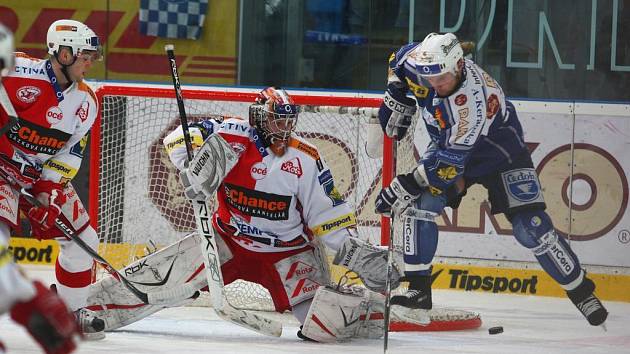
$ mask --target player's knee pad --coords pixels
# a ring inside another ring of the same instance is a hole
[[[511,218],[513,229],[513,233],[517,241],[522,245],[530,249],[535,249],[541,245],[541,239],[553,229],[553,225],[551,220],[547,214],[542,210],[529,210],[514,214]]]
[[[430,265],[437,249],[438,237],[438,228],[435,219],[440,214],[444,207],[445,203],[444,199],[431,195],[431,193],[424,193],[413,205],[405,211],[403,225],[403,250],[405,266],[405,273],[418,274],[422,274],[430,272]]]
[[[518,242],[532,251],[542,267],[549,275],[562,285],[567,285],[581,278],[581,268],[577,257],[573,252],[568,244],[556,231],[553,227],[550,217],[543,210],[532,210],[518,213],[512,216],[513,232]]]

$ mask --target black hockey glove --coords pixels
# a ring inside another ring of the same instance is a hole
[[[399,175],[393,179],[389,186],[381,191],[375,202],[375,212],[390,217],[392,209],[396,215],[401,215],[413,201],[417,199],[428,186],[424,180],[419,180],[419,176],[415,169],[413,172],[407,174]],[[418,167],[423,169],[423,166]]]
[[[378,115],[381,126],[386,135],[390,137],[396,137],[397,140],[401,140],[406,134],[412,122],[412,118],[416,111],[416,101],[403,95],[392,94],[389,89],[385,93],[384,99],[379,109]]]

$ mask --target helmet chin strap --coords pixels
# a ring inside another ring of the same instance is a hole
[[[70,77],[68,71],[68,67],[72,66],[76,61],[77,57],[73,55],[73,59],[72,63],[68,64],[63,64],[60,60],[58,56],[58,52],[55,52],[54,56],[56,60],[61,66],[61,71],[68,82],[71,83],[73,82]]]

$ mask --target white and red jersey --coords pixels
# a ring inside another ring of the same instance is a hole
[[[60,182],[72,179],[76,174],[80,165],[86,140],[82,141],[94,122],[98,111],[98,105],[94,93],[86,83],[76,82],[63,91],[59,87],[50,61],[28,57],[22,53],[16,53],[16,65],[3,79],[2,83],[18,116],[18,123],[0,139],[0,172],[9,182],[28,188],[39,178],[55,182]],[[7,112],[0,108],[0,127],[8,123]]]
[[[222,230],[231,229],[235,240],[244,248],[259,252],[272,252],[287,251],[303,247],[315,236],[321,236],[323,241],[335,251],[348,235],[346,228],[356,225],[354,213],[335,188],[332,174],[315,146],[296,136],[292,136],[284,155],[278,156],[265,147],[257,130],[246,121],[238,118],[227,118],[222,122],[206,120],[190,128],[194,146],[199,146],[204,142],[200,126],[206,134],[220,134],[239,155],[239,161],[224,179],[218,191],[219,205],[214,218],[214,226]],[[164,144],[171,160],[179,170],[183,168],[187,158],[182,130],[179,126],[164,139]]]

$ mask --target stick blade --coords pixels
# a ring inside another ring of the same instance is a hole
[[[265,317],[249,311],[245,311],[234,308],[228,305],[221,309],[214,308],[214,309],[218,316],[228,321],[265,335],[277,337],[280,337],[282,333],[282,324],[279,322]]]

